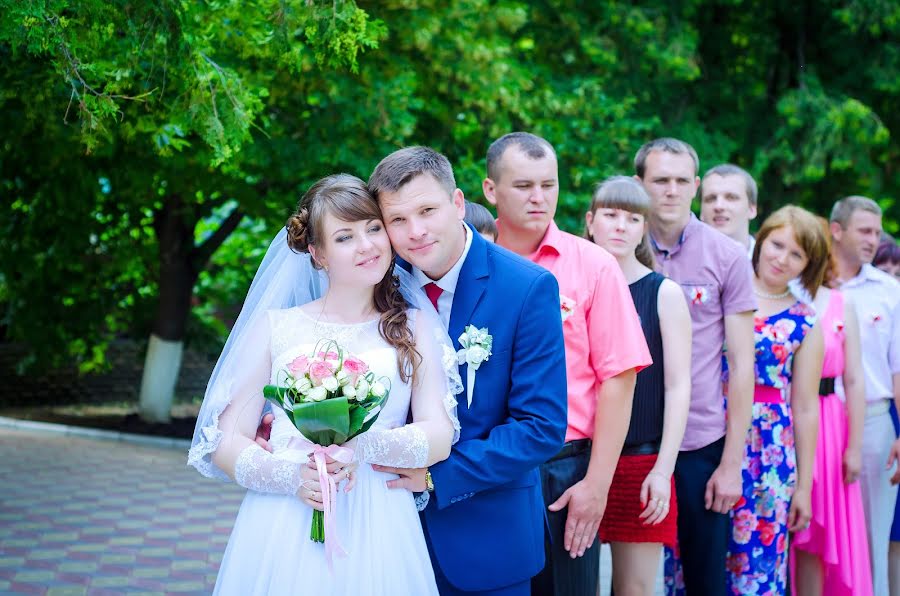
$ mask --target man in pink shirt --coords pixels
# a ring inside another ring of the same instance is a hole
[[[492,144],[487,155],[487,177],[483,182],[484,195],[498,209],[498,244],[550,270],[559,283],[565,345],[568,391],[568,424],[564,449],[540,468],[545,502],[549,509],[550,536],[546,545],[547,563],[543,571],[531,581],[533,594],[575,595],[596,594],[599,575],[599,547],[595,540],[606,505],[607,495],[629,425],[636,372],[652,363],[625,278],[614,258],[597,245],[558,229],[553,220],[558,200],[559,185],[556,152],[546,140],[531,134],[519,132],[505,135]]]
[[[743,247],[721,233],[701,223],[690,209],[699,185],[699,160],[693,147],[677,139],[660,138],[643,145],[635,156],[635,176],[643,185],[651,199],[649,230],[659,272],[680,284],[687,298],[692,320],[692,379],[691,402],[684,439],[674,473],[678,505],[678,537],[685,588],[688,595],[726,595],[726,556],[731,523],[729,512],[742,495],[742,463],[750,423],[755,375],[753,316],[757,304],[752,289],[752,269]],[[727,417],[723,407],[722,366],[723,344],[727,344],[729,375]]]

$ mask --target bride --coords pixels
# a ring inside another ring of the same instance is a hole
[[[454,395],[461,387],[445,330],[421,290],[400,290],[391,247],[376,202],[360,179],[340,173],[314,183],[268,251],[207,387],[188,461],[206,476],[232,480],[249,490],[240,509],[220,567],[215,592],[221,594],[437,594],[432,568],[412,493],[387,489],[391,475],[375,471],[369,464],[411,468],[426,467],[446,458],[459,432]],[[265,403],[262,391],[297,356],[310,353],[321,339],[333,340],[366,362],[377,376],[389,379],[390,395],[373,427],[346,445],[354,450],[354,463],[330,462],[328,470],[337,485],[332,529],[346,556],[326,557],[326,546],[309,540],[312,509],[323,509],[322,488],[310,456],[314,445],[301,436],[282,410],[275,408],[269,452],[253,442]]]

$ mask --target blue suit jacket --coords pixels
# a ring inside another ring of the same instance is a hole
[[[435,489],[422,521],[433,548],[434,560],[450,583],[462,590],[490,590],[527,580],[540,571],[544,564],[544,508],[538,466],[562,449],[567,425],[567,395],[565,357],[558,284],[553,274],[509,251],[488,242],[474,231],[472,243],[460,273],[450,317],[449,336],[459,350],[458,338],[468,324],[486,328],[493,338],[492,355],[477,370],[471,409],[467,406],[465,389],[458,397],[461,434],[448,459],[430,467]],[[465,387],[468,365],[462,364],[459,371]]]

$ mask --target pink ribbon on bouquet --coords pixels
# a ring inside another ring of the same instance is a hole
[[[322,490],[324,517],[325,555],[330,570],[332,566],[333,555],[346,556],[346,552],[340,543],[335,524],[336,516],[336,509],[335,494],[337,487],[333,479],[327,472],[325,457],[327,456],[336,461],[346,464],[353,462],[353,451],[348,448],[332,445],[325,447],[315,445],[313,451],[314,459]]]

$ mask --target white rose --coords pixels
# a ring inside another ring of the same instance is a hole
[[[483,348],[479,346],[472,346],[466,352],[466,361],[473,366],[478,366],[488,358],[488,352]]]
[[[336,374],[336,378],[340,385],[345,385],[349,382],[350,378],[348,374],[345,370],[341,369]]]
[[[385,386],[381,383],[376,381],[372,386],[371,389],[372,394],[377,398],[382,398],[386,394],[386,390]]]
[[[364,397],[368,395],[369,389],[369,385],[365,378],[360,378],[356,388],[356,392],[357,396]]]
[[[342,389],[343,395],[347,397],[348,399],[352,400],[356,398],[357,393],[355,388],[351,385],[345,385]]]
[[[330,376],[323,379],[322,384],[323,388],[330,392],[335,392],[338,388],[339,384],[337,379],[333,376]]]
[[[316,402],[324,400],[327,396],[327,391],[324,386],[320,386],[314,388],[310,390],[308,396],[311,400]]]
[[[308,392],[312,388],[312,384],[308,378],[304,377],[297,383],[297,388],[299,392],[304,394]]]

